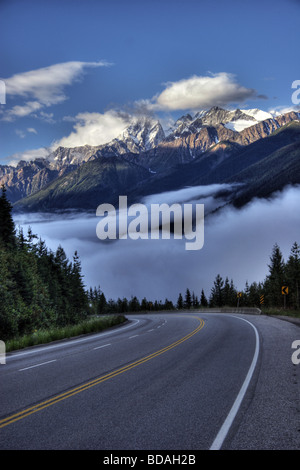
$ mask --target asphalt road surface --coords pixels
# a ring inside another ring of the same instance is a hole
[[[271,317],[254,315],[200,313],[188,312],[184,313],[163,313],[143,315],[129,315],[127,323],[101,333],[15,352],[7,355],[5,365],[0,365],[0,449],[145,450],[292,449],[300,449],[300,366],[292,363],[292,342],[300,339],[300,328],[294,324]]]

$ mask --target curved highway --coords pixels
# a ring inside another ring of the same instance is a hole
[[[184,313],[163,313],[143,315],[128,315],[128,323],[101,333],[24,350],[7,355],[6,364],[0,366],[0,449],[58,449],[138,450],[265,449],[299,449],[300,435],[299,366],[293,365],[291,343],[300,338],[300,330],[296,325],[266,316],[201,313],[188,312]]]

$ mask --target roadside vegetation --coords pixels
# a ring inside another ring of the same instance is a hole
[[[289,258],[285,261],[279,246],[276,242],[271,252],[267,275],[264,281],[258,283],[254,282],[250,284],[246,282],[244,289],[239,291],[234,286],[233,280],[229,281],[227,277],[225,280],[218,274],[215,280],[208,301],[204,296],[204,302],[201,302],[201,306],[218,307],[253,307],[260,308],[263,314],[270,315],[283,315],[287,316],[300,317],[300,246],[296,241],[291,248]]]
[[[95,311],[94,304],[84,286],[80,260],[76,251],[71,262],[67,258],[64,250],[60,245],[54,253],[47,248],[44,241],[40,239],[29,229],[26,235],[19,229],[15,227],[12,216],[12,207],[6,196],[6,191],[3,186],[0,198],[0,340],[5,341],[7,351],[88,333],[96,332],[120,323],[126,320],[125,316],[119,314],[98,317],[99,312]]]
[[[101,317],[94,317],[74,325],[68,325],[64,327],[53,327],[46,329],[41,329],[35,330],[30,334],[17,337],[6,342],[6,352],[21,349],[28,347],[65,339],[87,334],[96,333],[113,326],[118,325],[126,321],[126,317],[122,315],[108,315]]]

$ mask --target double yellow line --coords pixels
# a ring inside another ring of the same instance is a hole
[[[42,410],[59,402],[84,391],[117,376],[138,366],[174,348],[190,338],[203,328],[204,324],[203,320],[197,317],[193,317],[199,321],[199,326],[190,333],[177,341],[153,353],[114,371],[78,386],[58,395],[23,410],[0,420],[0,428],[2,428],[26,417],[32,414]]]

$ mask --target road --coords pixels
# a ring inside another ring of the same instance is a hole
[[[127,324],[97,334],[19,351],[7,355],[6,364],[0,366],[0,449],[73,449],[135,450],[300,449],[300,365],[293,365],[291,343],[300,338],[300,327],[268,316],[186,312],[188,313],[163,313],[144,315],[129,315]]]

